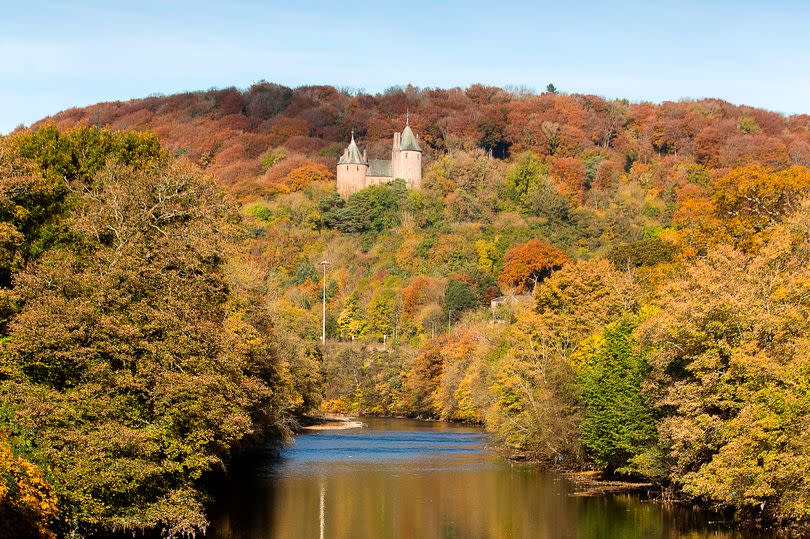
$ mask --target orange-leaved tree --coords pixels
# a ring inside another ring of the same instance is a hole
[[[546,243],[534,239],[507,250],[504,256],[505,265],[498,279],[503,289],[512,289],[518,292],[525,292],[533,289],[536,284],[550,275],[553,271],[562,267],[568,260],[567,255],[559,249]]]
[[[735,244],[749,251],[766,239],[765,231],[780,221],[782,216],[797,209],[800,198],[810,191],[810,170],[797,166],[778,171],[754,165],[732,169],[729,173],[715,181],[713,201],[717,209],[718,216],[725,220],[727,229]]]
[[[291,171],[288,176],[288,187],[290,191],[297,191],[303,189],[311,183],[316,182],[333,181],[335,177],[334,173],[324,165],[319,163],[307,163]]]

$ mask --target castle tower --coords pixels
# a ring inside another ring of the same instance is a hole
[[[406,125],[402,133],[395,136],[395,153],[398,153],[397,160],[395,165],[396,171],[393,177],[398,177],[404,179],[409,189],[418,189],[421,187],[422,173],[422,150],[415,135],[409,125],[409,112],[406,117]]]
[[[354,132],[352,131],[351,142],[345,150],[338,163],[337,168],[337,176],[336,185],[338,193],[345,199],[354,193],[365,188],[366,178],[368,171],[368,161],[360,151],[354,140]]]

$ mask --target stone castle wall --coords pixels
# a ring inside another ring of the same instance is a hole
[[[392,150],[392,159],[391,168],[392,178],[402,177],[400,171],[400,139],[401,133],[394,133],[393,137]]]
[[[346,199],[352,194],[366,187],[366,178],[368,166],[361,164],[341,164],[337,166],[336,184],[337,190],[340,196]]]
[[[421,153],[416,151],[400,151],[399,175],[395,176],[406,180],[406,184],[409,189],[417,189],[421,187],[422,171],[422,166]]]

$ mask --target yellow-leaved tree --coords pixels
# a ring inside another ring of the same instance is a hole
[[[783,523],[810,518],[810,309],[810,200],[805,199],[796,212],[770,230],[769,239],[753,257],[725,245],[713,250],[705,258],[687,267],[682,275],[663,287],[658,312],[639,328],[640,340],[650,348],[649,360],[652,368],[650,389],[663,418],[659,424],[660,443],[670,450],[666,463],[670,476],[685,492],[748,512],[763,511]]]
[[[15,452],[5,432],[0,429],[0,531],[1,537],[8,533],[21,537],[42,538],[56,537],[50,527],[57,514],[57,497],[40,468]]]

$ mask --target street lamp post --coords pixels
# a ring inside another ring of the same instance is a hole
[[[327,287],[326,278],[326,270],[329,263],[328,261],[324,260],[319,263],[323,269],[323,281],[322,314],[322,343],[325,344],[326,338],[326,291]]]

